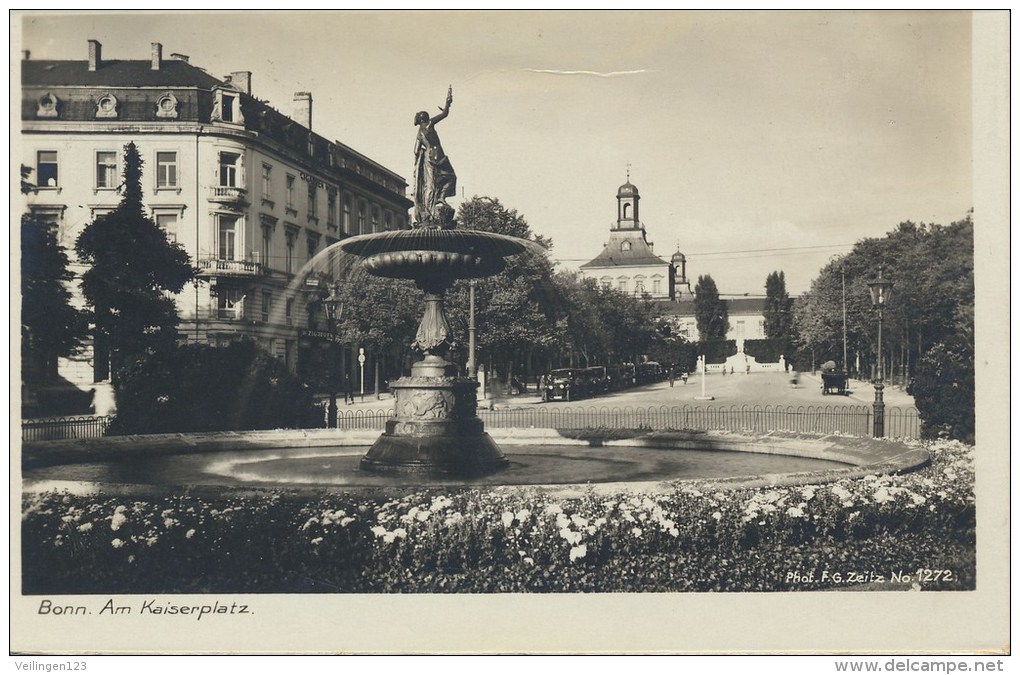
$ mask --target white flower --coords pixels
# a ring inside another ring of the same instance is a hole
[[[805,513],[800,507],[791,507],[787,509],[787,516],[795,518],[799,518],[804,517]]]
[[[118,530],[127,520],[126,516],[123,515],[123,507],[118,507],[118,510],[114,514],[111,520],[111,524],[110,526],[112,531]]]
[[[351,517],[344,517],[344,518],[340,520],[340,523],[341,527],[345,527],[350,524],[350,523],[355,521],[355,518]]]
[[[524,556],[523,561],[530,565],[534,565],[534,561],[533,558],[529,557],[525,557]]]
[[[371,532],[377,537],[382,537],[389,533],[388,532],[385,527],[378,525],[371,528]]]
[[[316,545],[320,544],[323,540],[323,537],[316,537],[310,541],[311,544]]]
[[[679,530],[674,527],[669,529],[669,533],[672,537],[676,538],[679,534]]]
[[[135,559],[135,557],[133,554],[128,556],[127,560],[129,563],[133,563]]]
[[[546,506],[543,513],[550,515],[562,514],[562,508],[557,504],[553,503]]]
[[[568,528],[564,528],[559,531],[560,536],[569,543],[574,545],[578,544],[581,540],[581,533],[572,531]]]
[[[516,520],[522,523],[532,516],[530,511],[526,509],[521,509],[514,515]]]
[[[186,538],[189,539],[193,538],[196,533],[196,530],[192,528],[187,531],[185,535]]]
[[[576,526],[580,528],[586,527],[588,523],[587,519],[586,519],[579,515],[576,514],[571,517],[571,522]]]
[[[504,512],[501,517],[504,527],[510,527],[514,520],[514,514],[510,512]]]
[[[92,530],[93,524],[89,522],[79,525],[77,529],[80,532],[86,532]]]
[[[569,554],[571,563],[572,562],[577,559],[585,557],[587,553],[587,548],[586,544],[582,544],[577,546],[572,547]]]
[[[567,518],[562,512],[557,515],[556,522],[557,528],[563,529],[568,527],[571,519]]]
[[[393,531],[394,536],[398,538],[406,538],[408,532],[403,528],[398,528]]]
[[[111,541],[111,546],[118,549],[124,546],[124,542],[120,539],[116,538]]]
[[[712,518],[716,520],[716,521],[720,521],[722,517],[722,515],[721,511],[716,511],[712,514]]]
[[[884,486],[875,491],[874,496],[876,503],[883,503],[893,501],[894,497],[890,493]]]
[[[171,528],[177,521],[169,517],[164,519],[164,527],[167,529]]]
[[[642,529],[638,527],[634,527],[631,531],[632,535],[636,537],[640,537],[642,535],[643,531]]]

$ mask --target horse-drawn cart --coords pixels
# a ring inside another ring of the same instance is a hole
[[[823,395],[833,394],[844,395],[849,395],[849,390],[847,389],[848,375],[841,371],[832,370],[832,371],[824,371],[821,373],[822,383],[822,391]]]

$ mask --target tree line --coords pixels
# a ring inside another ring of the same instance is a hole
[[[875,362],[875,323],[866,286],[881,264],[896,285],[896,301],[885,310],[883,349],[889,375],[899,374],[917,400],[927,433],[973,438],[974,289],[973,284],[973,223],[970,215],[950,225],[902,223],[885,237],[861,240],[851,252],[823,266],[807,293],[795,302],[786,291],[784,273],[776,270],[766,277],[763,315],[770,356],[780,352],[802,364],[831,360],[862,376],[870,376]],[[136,387],[141,410],[167,410],[167,406],[202,393],[182,394],[181,377],[210,377],[218,362],[205,347],[176,345],[179,317],[172,297],[188,283],[199,283],[187,253],[164,233],[146,213],[141,190],[142,161],[133,143],[125,146],[122,200],[116,209],[88,224],[74,245],[79,260],[89,267],[80,280],[85,307],[74,307],[68,287],[67,257],[49,226],[27,214],[21,222],[23,381],[37,384],[55,376],[57,358],[74,354],[90,332],[98,360],[110,364],[114,386]],[[661,304],[605,287],[576,273],[556,270],[549,256],[552,241],[533,232],[523,216],[494,197],[474,197],[461,204],[456,217],[462,227],[520,237],[533,243],[528,252],[510,259],[501,274],[474,282],[477,361],[504,378],[531,378],[556,367],[638,362],[645,357],[691,371],[698,354],[727,354],[728,311],[710,274],[698,277],[694,303],[700,343],[694,343],[677,334]],[[333,288],[344,309],[336,329],[345,345],[366,345],[385,362],[387,379],[406,373],[416,356],[410,348],[421,312],[420,292],[410,284],[359,274],[338,278]],[[255,350],[235,350],[230,359],[219,360],[231,369],[256,368],[278,397],[310,402],[311,389],[337,383],[299,381],[272,359],[262,359]],[[459,341],[452,356],[457,363],[466,363],[471,281],[457,281],[447,294],[447,315]],[[22,192],[32,191],[29,169],[22,169]],[[251,418],[223,413],[208,421]],[[847,363],[842,362],[845,306]],[[308,306],[314,317],[322,298]]]

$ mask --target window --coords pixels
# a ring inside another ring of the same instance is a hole
[[[379,222],[380,218],[380,210],[378,206],[372,206],[372,213],[371,232],[380,232],[380,226]]]
[[[117,159],[116,152],[101,151],[96,153],[96,189],[111,189],[117,187]]]
[[[317,218],[318,211],[317,208],[317,186],[314,179],[309,178],[308,187],[308,216],[311,218]]]
[[[358,225],[357,234],[363,234],[367,233],[366,226],[366,204],[363,202],[359,202],[358,209]]]
[[[273,230],[269,227],[263,227],[263,231],[261,255],[261,264],[268,268],[271,262],[272,248],[272,236]]]
[[[156,152],[156,161],[157,189],[178,188],[178,177],[177,152]]]
[[[625,241],[621,243],[621,251],[630,251],[632,248],[632,243],[628,241]]]
[[[263,322],[269,322],[272,309],[272,292],[263,292],[262,295],[261,317]]]
[[[662,283],[660,279],[653,279],[653,293],[657,294],[661,294],[661,283]]]
[[[314,257],[318,247],[319,240],[319,236],[309,236],[307,240],[308,252],[308,259],[310,260]]]
[[[222,187],[238,187],[238,171],[240,159],[239,155],[235,153],[221,152],[219,156],[220,157],[219,166],[219,185]]]
[[[43,188],[55,188],[59,186],[58,175],[58,157],[56,151],[39,151],[37,154],[37,179],[36,186]]]
[[[286,236],[285,270],[289,274],[293,273],[293,261],[296,233],[288,232]]]
[[[286,178],[286,204],[287,208],[294,209],[294,196],[295,176],[288,174]]]
[[[392,216],[391,212],[387,210],[384,214],[384,229],[388,231],[392,229]]]
[[[327,194],[327,223],[329,227],[337,227],[337,196],[335,190],[329,190]]]
[[[285,306],[285,313],[286,325],[293,325],[293,308],[294,302],[293,298],[287,298]]]
[[[343,214],[342,229],[346,232],[351,233],[351,202],[349,197],[345,197],[343,204]]]
[[[262,164],[262,198],[268,200],[272,200],[271,181],[272,166],[267,164]]]
[[[218,219],[218,258],[222,260],[236,260],[237,248],[237,226],[238,218],[232,216],[220,215]]]
[[[618,281],[618,290],[625,293],[627,292],[627,287],[628,285],[627,280],[622,280],[622,279]]]
[[[634,291],[636,295],[640,295],[645,292],[644,283],[643,279],[636,279],[635,284]]]
[[[245,296],[241,293],[240,289],[232,288],[231,289],[223,288],[218,291],[217,300],[217,311],[218,318],[239,320],[244,318],[244,304]]]
[[[118,107],[119,103],[116,97],[111,94],[105,94],[96,101],[96,110],[95,117],[99,118],[114,119],[118,117]]]
[[[155,213],[155,222],[166,234],[169,241],[177,243],[177,232],[178,214],[174,213]]]
[[[236,97],[226,94],[222,94],[221,117],[222,121],[227,122],[234,122],[234,108],[236,100]]]

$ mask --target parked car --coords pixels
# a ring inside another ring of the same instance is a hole
[[[570,401],[580,399],[587,395],[585,379],[582,375],[582,369],[576,368],[553,369],[546,378],[546,382],[542,392],[542,401],[559,400]]]

